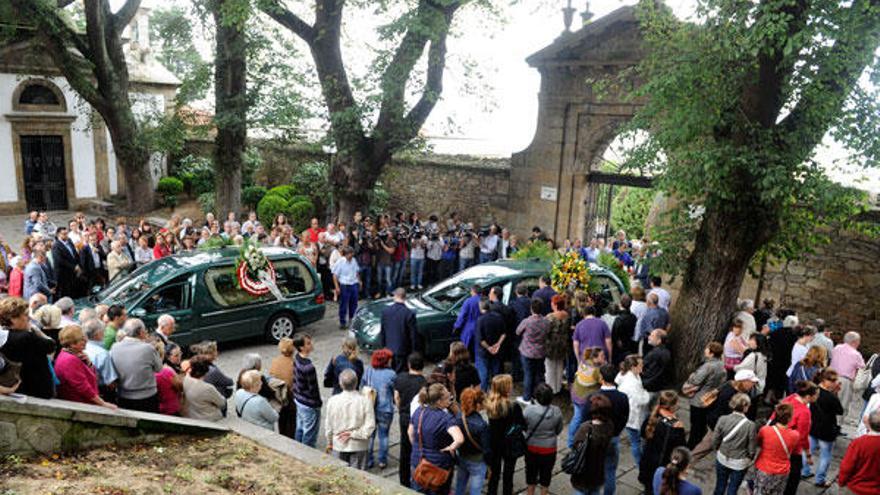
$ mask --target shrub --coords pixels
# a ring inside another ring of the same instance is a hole
[[[260,186],[248,186],[243,189],[241,193],[241,203],[251,209],[255,209],[264,196],[267,194],[267,188]]]
[[[310,200],[307,199],[289,204],[286,214],[289,222],[293,227],[295,232],[298,233],[308,228],[310,220],[315,214],[315,206]]]
[[[278,196],[282,198],[288,203],[293,198],[295,194],[295,190],[293,186],[289,185],[282,185],[271,188],[267,193],[267,195],[274,195]]]
[[[518,250],[511,257],[518,260],[537,259],[545,261],[554,261],[558,255],[555,250],[553,250],[547,242],[541,241],[531,241],[518,248]]]
[[[173,177],[162,177],[159,181],[157,187],[157,192],[161,195],[166,206],[173,208],[178,204],[178,195],[183,191],[184,187],[183,183],[180,179]]]
[[[641,238],[645,232],[645,224],[650,212],[656,192],[652,189],[646,189],[630,187],[623,187],[614,197],[612,203],[611,223],[614,231],[623,229],[630,238]]]
[[[199,195],[197,200],[203,213],[208,213],[214,211],[215,203],[215,196],[213,192],[207,192]]]
[[[271,193],[271,192],[262,198],[257,207],[258,220],[268,227],[270,227],[278,213],[283,213],[287,215],[288,203],[283,197]]]
[[[209,158],[189,155],[180,160],[177,169],[177,175],[184,183],[185,190],[190,194],[194,196],[199,196],[205,193],[214,191],[215,187],[215,174],[212,162]]]

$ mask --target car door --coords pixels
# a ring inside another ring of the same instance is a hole
[[[186,274],[163,284],[149,292],[147,296],[138,303],[136,308],[131,311],[131,315],[142,319],[149,330],[155,330],[157,319],[164,314],[168,314],[175,318],[176,328],[173,340],[182,344],[191,342],[195,323],[193,309],[193,292],[196,274]]]

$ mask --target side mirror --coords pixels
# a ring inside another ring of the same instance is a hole
[[[142,319],[147,316],[147,312],[145,309],[141,308],[137,308],[132,310],[129,314],[132,317]]]

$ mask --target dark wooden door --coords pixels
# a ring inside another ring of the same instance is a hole
[[[38,135],[32,136],[22,135],[20,138],[26,202],[28,211],[62,210],[67,209],[68,205],[63,141],[61,136],[53,135]]]

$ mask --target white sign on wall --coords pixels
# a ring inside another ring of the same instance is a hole
[[[541,189],[540,196],[542,200],[555,201],[557,200],[557,188],[553,187],[546,186],[542,186]]]

